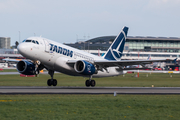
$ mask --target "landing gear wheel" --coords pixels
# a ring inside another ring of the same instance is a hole
[[[85,84],[88,88],[90,85],[90,81],[88,80],[86,80]]]
[[[52,70],[48,70],[48,73],[51,77],[51,79],[48,79],[47,84],[49,86],[53,85],[54,86],[58,85],[57,84],[57,80],[55,79],[53,79],[54,71]]]
[[[52,85],[55,86],[57,85],[57,80],[55,79],[53,79]]]
[[[47,84],[49,86],[53,85],[54,86],[58,85],[57,84],[57,80],[56,79],[50,80],[52,79],[48,79]]]
[[[90,84],[93,88],[96,84],[95,80],[91,80],[90,83]]]
[[[52,82],[51,84],[51,79],[48,79],[47,84],[49,86],[51,86]]]

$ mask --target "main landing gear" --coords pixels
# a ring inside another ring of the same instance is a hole
[[[54,71],[53,70],[49,70],[48,73],[51,77],[51,79],[48,79],[47,84],[49,86],[53,85],[54,86],[58,85],[57,84],[57,80],[55,79],[53,79]]]
[[[49,86],[53,85],[54,86],[58,85],[57,84],[57,80],[55,79],[53,79],[54,71],[53,70],[49,70],[48,73],[51,77],[51,79],[48,79],[47,84]],[[94,87],[96,84],[95,80],[92,80],[92,76],[90,76],[89,80],[86,80],[85,84],[87,87],[92,86],[90,87]]]
[[[90,76],[89,80],[87,80],[86,79],[85,84],[88,88],[89,86],[94,87],[96,84],[95,80],[91,80],[92,78],[92,76]]]

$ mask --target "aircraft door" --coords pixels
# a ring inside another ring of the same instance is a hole
[[[48,52],[49,54],[50,47],[49,43],[46,39],[42,39],[44,40],[45,48],[45,52]]]

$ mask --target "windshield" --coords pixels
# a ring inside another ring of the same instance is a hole
[[[27,40],[24,42],[31,42],[33,40]]]
[[[35,44],[39,44],[39,42],[35,40],[31,40],[27,39],[22,41],[25,42],[30,42]]]

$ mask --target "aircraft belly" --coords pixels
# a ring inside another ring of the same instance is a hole
[[[93,77],[107,77],[116,76],[124,74],[123,71],[118,71],[117,72],[116,67],[111,67],[107,69],[108,71],[108,73],[105,69],[102,73],[102,71],[98,71],[98,73],[93,75]]]
[[[75,71],[73,67],[69,66],[66,62],[68,61],[68,58],[60,57],[56,59],[54,66],[54,70],[62,73],[75,76],[79,76],[79,74]]]
[[[74,72],[70,70],[63,68],[60,67],[57,69],[54,70],[57,71],[61,73],[73,76],[81,76],[76,72]]]

